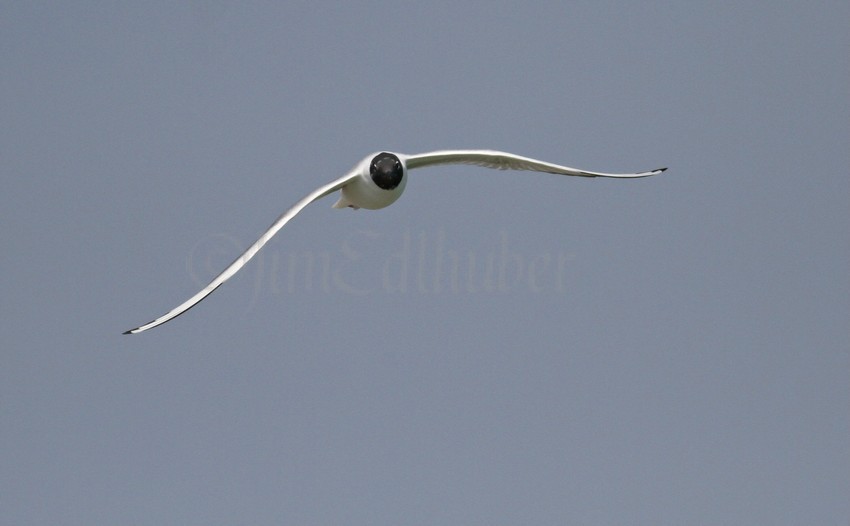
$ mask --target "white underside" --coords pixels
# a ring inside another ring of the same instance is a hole
[[[379,187],[371,180],[369,175],[366,175],[361,172],[360,176],[341,188],[339,200],[332,206],[335,208],[344,208],[348,207],[356,209],[361,208],[373,210],[384,208],[395,202],[401,195],[406,185],[407,179],[406,173],[397,187],[391,190],[386,190]]]

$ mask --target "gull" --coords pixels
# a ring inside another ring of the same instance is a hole
[[[444,150],[412,155],[387,152],[380,152],[367,156],[345,175],[314,190],[277,218],[260,238],[201,290],[184,302],[155,320],[124,332],[123,334],[136,334],[158,326],[184,313],[205,298],[240,270],[280,229],[309,204],[339,190],[341,195],[333,208],[372,209],[381,209],[393,203],[400,197],[406,186],[409,171],[430,166],[455,164],[476,165],[499,170],[522,170],[583,177],[636,178],[655,175],[667,170],[663,168],[644,172],[616,174],[581,170],[537,160],[505,152],[486,150]]]

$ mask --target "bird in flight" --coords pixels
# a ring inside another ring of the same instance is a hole
[[[260,238],[201,290],[181,304],[153,321],[124,332],[124,334],[136,334],[160,325],[182,314],[201,301],[235,274],[288,222],[309,204],[340,189],[340,197],[333,208],[380,209],[388,206],[399,198],[407,184],[408,171],[434,165],[459,164],[476,165],[499,170],[522,170],[583,177],[637,178],[655,175],[667,170],[663,168],[644,172],[620,174],[586,171],[558,165],[504,152],[485,150],[446,150],[412,155],[387,152],[380,152],[366,157],[345,175],[314,190],[277,218]]]

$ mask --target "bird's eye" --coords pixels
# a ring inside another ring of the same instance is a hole
[[[395,188],[400,184],[403,177],[403,167],[398,157],[391,153],[383,152],[374,157],[370,165],[370,176],[377,186],[386,190],[391,190]]]

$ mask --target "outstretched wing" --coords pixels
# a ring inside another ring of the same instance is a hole
[[[489,168],[503,170],[519,170],[543,172],[557,174],[590,177],[634,178],[651,176],[663,172],[667,168],[661,168],[645,172],[620,174],[587,171],[554,164],[500,151],[480,150],[445,150],[407,156],[406,163],[408,169],[415,169],[432,165],[447,164],[462,164],[477,165]]]
[[[285,212],[263,233],[261,237],[217,276],[204,288],[186,301],[162,316],[148,323],[125,332],[122,334],[136,334],[162,324],[182,314],[198,303],[235,274],[293,217],[309,204],[341,188],[357,176],[357,172],[352,172],[343,177],[320,187],[306,196]]]

